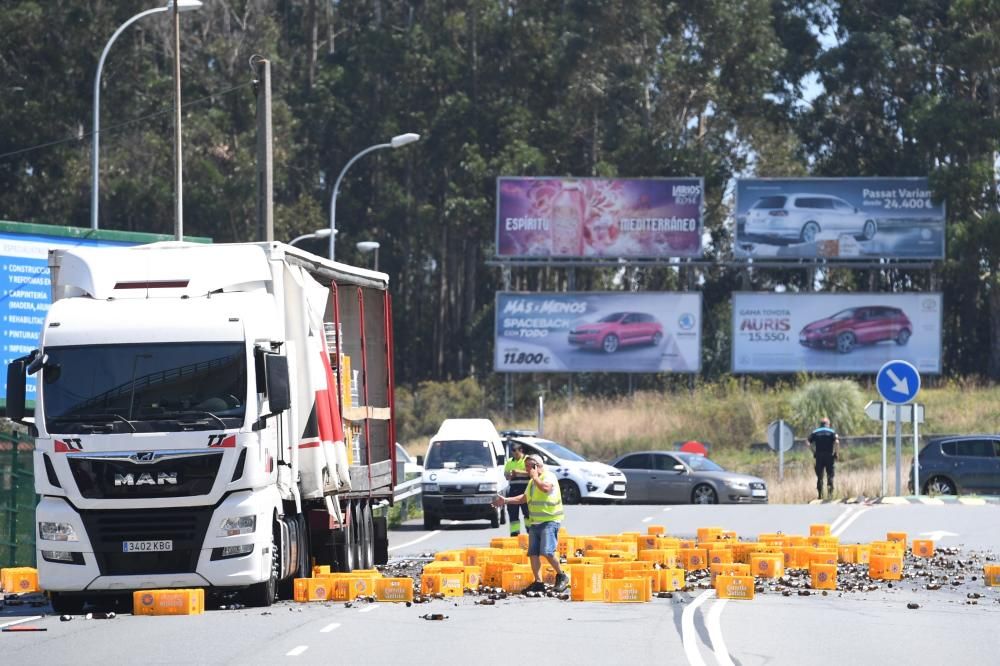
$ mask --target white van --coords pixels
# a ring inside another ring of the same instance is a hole
[[[508,483],[503,474],[505,456],[503,443],[493,423],[487,419],[446,419],[430,441],[424,461],[422,476],[422,501],[425,529],[438,529],[442,518],[457,520],[489,520],[492,527],[497,527],[507,520],[503,508],[494,508],[491,503],[498,493],[506,492]]]

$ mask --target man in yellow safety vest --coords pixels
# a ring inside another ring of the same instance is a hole
[[[557,478],[553,473],[545,470],[543,461],[539,455],[533,454],[525,457],[525,467],[531,477],[524,493],[513,497],[498,496],[494,501],[494,506],[499,507],[511,504],[526,504],[530,510],[531,523],[528,528],[529,540],[528,553],[534,578],[534,582],[526,588],[524,592],[542,592],[546,589],[541,576],[541,556],[545,558],[556,573],[554,591],[563,592],[569,585],[569,578],[562,570],[558,559],[555,555],[559,528],[564,516],[561,494]]]
[[[525,456],[521,444],[514,441],[511,445],[511,457],[505,462],[504,469],[505,476],[509,482],[507,496],[511,497],[523,494],[526,490],[530,477],[525,466]],[[529,517],[529,510],[528,505],[508,504],[507,507],[510,536],[519,536],[521,529],[521,521],[519,513],[523,513],[525,532],[530,524]]]

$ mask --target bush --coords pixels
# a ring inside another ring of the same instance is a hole
[[[831,426],[841,434],[854,434],[862,428],[866,419],[864,412],[865,400],[862,392],[855,382],[847,380],[819,380],[809,382],[793,393],[789,401],[790,421],[797,432],[806,433],[816,427],[822,417],[828,417],[831,421]]]
[[[440,382],[428,381],[420,383],[415,390],[397,386],[396,393],[395,413],[397,425],[397,438],[403,443],[422,438],[428,438],[435,433],[443,420],[447,418],[489,418],[485,402],[485,393],[474,377],[455,382],[444,381]]]

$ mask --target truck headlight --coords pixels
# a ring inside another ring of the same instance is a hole
[[[39,535],[42,540],[73,542],[77,542],[78,538],[72,525],[68,523],[54,522],[38,522]]]
[[[728,479],[724,481],[724,482],[727,487],[738,490],[749,490],[749,482],[741,480],[734,480]]]
[[[228,518],[222,521],[217,536],[222,537],[235,536],[254,533],[256,528],[256,515],[245,515],[247,516],[234,517]]]
[[[440,492],[439,484],[435,483],[422,483],[422,492],[427,493],[436,493]]]
[[[482,493],[491,492],[497,492],[498,485],[495,481],[491,483],[483,483],[479,484],[478,488],[478,492]]]

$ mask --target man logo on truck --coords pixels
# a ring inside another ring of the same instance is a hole
[[[130,486],[158,485],[178,485],[178,473],[174,472],[158,472],[155,476],[150,473],[143,473],[136,476],[130,473],[122,474],[116,473],[114,481],[115,487]]]

